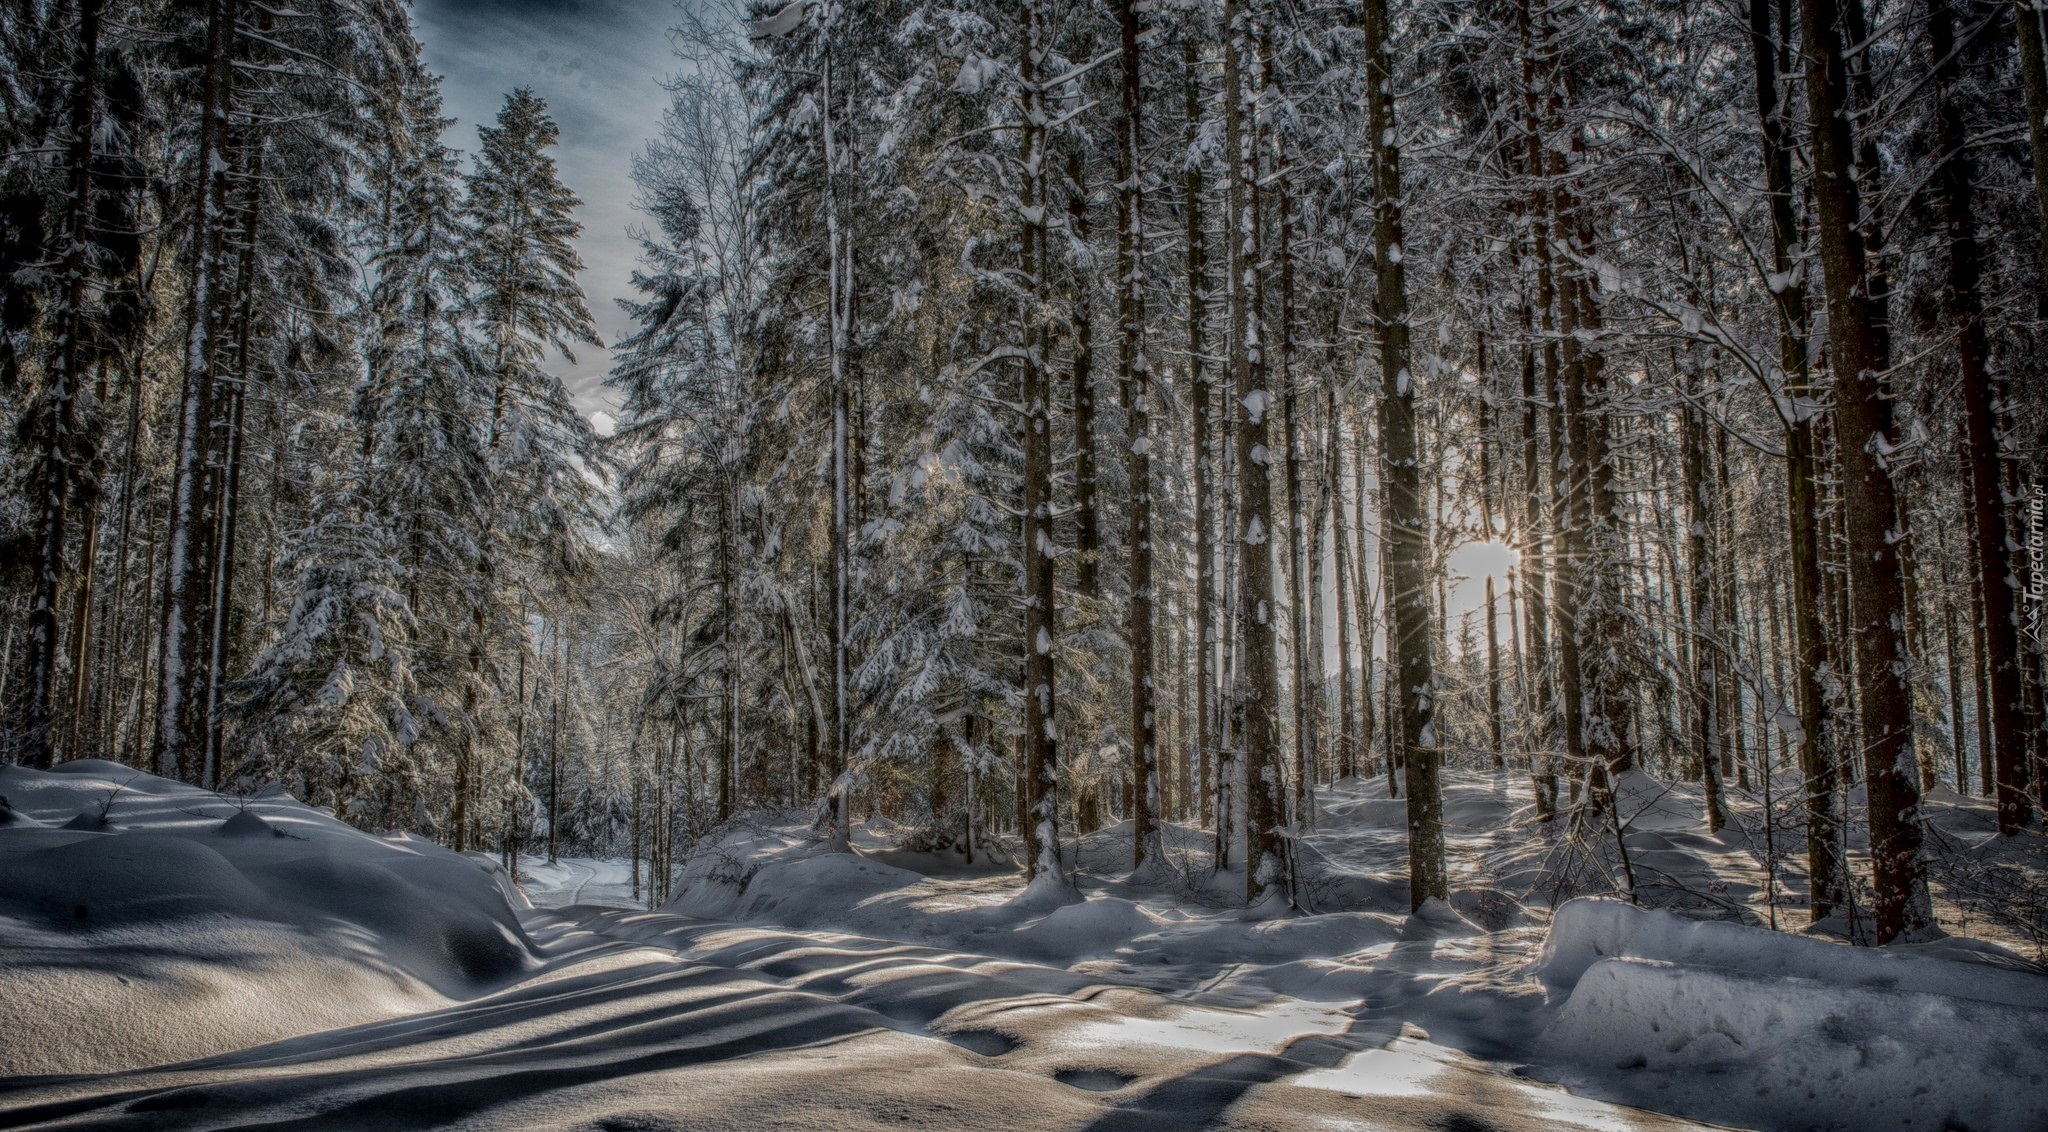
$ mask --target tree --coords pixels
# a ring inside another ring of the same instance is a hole
[[[516,562],[530,565],[538,578],[558,582],[588,569],[589,539],[601,517],[587,471],[602,472],[606,463],[588,423],[576,412],[560,379],[538,365],[550,348],[573,360],[572,343],[601,345],[575,276],[582,266],[573,242],[581,227],[571,215],[580,202],[559,180],[550,150],[559,131],[532,90],[518,87],[509,95],[493,126],[479,127],[481,142],[474,170],[466,177],[463,213],[471,231],[464,253],[474,285],[468,313],[482,338],[493,392],[482,442],[491,476],[473,583],[467,674],[461,709],[464,731],[451,820],[455,848],[467,847],[471,794],[479,780],[474,738],[491,725],[484,708],[501,679],[492,663],[498,642],[525,633],[514,617],[510,591],[498,580]]]
[[[1379,338],[1381,473],[1385,497],[1386,599],[1393,612],[1391,679],[1398,681],[1398,722],[1406,767],[1411,909],[1418,910],[1430,899],[1448,900],[1449,890],[1445,858],[1435,678],[1428,642],[1433,638],[1427,580],[1429,519],[1420,492],[1421,451],[1416,433],[1415,384],[1411,364],[1404,258],[1403,200],[1391,53],[1391,7],[1385,0],[1367,0],[1364,9],[1365,54],[1371,131],[1378,144],[1373,148],[1374,242],[1377,289],[1373,315]]]
[[[1895,444],[1891,402],[1882,388],[1890,362],[1875,325],[1862,225],[1862,202],[1853,168],[1855,141],[1849,112],[1844,9],[1833,0],[1801,0],[1816,212],[1834,387],[1834,420],[1844,492],[1850,613],[1871,833],[1877,942],[1919,936],[1932,921],[1924,869],[1907,668],[1903,583],[1896,540],[1889,535],[1898,514],[1897,493],[1884,454]]]

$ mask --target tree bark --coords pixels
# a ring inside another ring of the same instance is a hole
[[[1050,334],[1046,321],[1048,248],[1046,216],[1046,100],[1041,69],[1049,49],[1041,0],[1026,0],[1021,11],[1020,61],[1021,139],[1021,265],[1029,302],[1023,318],[1024,342],[1020,370],[1020,402],[1023,406],[1024,614],[1024,779],[1027,820],[1023,831],[1029,877],[1064,875],[1058,844],[1058,743],[1055,704],[1056,565],[1055,510],[1052,494],[1052,425],[1046,365]]]
[[[2020,52],[2022,82],[2028,121],[2038,216],[2041,267],[2037,273],[2036,303],[2038,317],[2048,320],[2048,61],[2043,61],[2048,48],[2044,46],[2044,26],[2048,26],[2043,0],[2013,0]]]
[[[1889,360],[1882,348],[1869,291],[1850,118],[1842,14],[1835,0],[1802,0],[1817,228],[1828,312],[1828,335],[1835,386],[1834,418],[1848,542],[1847,569],[1851,608],[1848,637],[1854,642],[1858,709],[1865,763],[1875,897],[1873,912],[1878,943],[1917,936],[1932,924],[1925,877],[1911,720],[1910,660],[1904,638],[1903,586],[1897,548],[1888,535],[1897,511],[1895,486],[1881,454],[1891,442],[1891,407],[1882,387]]]
[[[1428,591],[1429,521],[1420,492],[1421,443],[1417,434],[1403,252],[1403,199],[1389,44],[1391,15],[1388,0],[1367,0],[1363,6],[1370,134],[1375,140],[1374,155],[1376,290],[1374,317],[1380,339],[1382,472],[1386,486],[1387,511],[1382,524],[1388,544],[1386,594],[1394,613],[1394,669],[1406,768],[1411,911],[1432,899],[1448,899],[1438,737],[1435,716],[1435,684],[1429,646],[1433,631]]]
[[[1154,605],[1151,531],[1150,368],[1145,339],[1145,282],[1143,270],[1142,121],[1143,87],[1139,52],[1140,20],[1136,0],[1117,0],[1121,61],[1118,166],[1118,250],[1117,267],[1120,377],[1126,393],[1129,567],[1129,598],[1125,631],[1130,655],[1131,733],[1134,752],[1134,869],[1161,857],[1158,828],[1163,802],[1158,762],[1157,702],[1154,681]]]
[[[1274,406],[1263,352],[1266,345],[1259,300],[1263,280],[1255,118],[1259,91],[1254,85],[1259,18],[1237,0],[1226,0],[1224,66],[1225,151],[1229,162],[1230,360],[1238,406],[1235,458],[1238,476],[1239,630],[1244,662],[1236,696],[1245,776],[1246,897],[1249,904],[1292,892],[1282,833],[1286,794],[1280,758],[1279,694],[1273,546],[1274,512],[1271,486],[1268,414]]]
[[[1722,774],[1714,743],[1721,729],[1724,699],[1718,686],[1721,668],[1715,654],[1725,641],[1715,601],[1713,527],[1707,476],[1704,411],[1694,403],[1683,408],[1682,432],[1689,570],[1686,588],[1689,605],[1691,639],[1687,642],[1693,665],[1694,755],[1702,775],[1708,833],[1718,833],[1727,820],[1721,795]],[[1699,392],[1697,376],[1687,376],[1695,397]]]
[[[36,478],[39,495],[35,528],[36,557],[29,606],[25,697],[20,740],[22,761],[33,768],[49,768],[55,756],[51,736],[59,647],[58,600],[67,569],[65,558],[68,512],[83,464],[91,461],[90,438],[81,434],[79,404],[82,397],[84,313],[89,266],[85,252],[92,209],[92,158],[98,87],[99,0],[81,0],[77,17],[68,113],[68,138],[65,150],[66,200],[58,232],[58,295],[48,328],[53,340],[40,416],[42,439]]]
[[[1076,523],[1075,592],[1092,601],[1101,597],[1102,524],[1097,500],[1100,459],[1096,426],[1093,375],[1094,358],[1092,272],[1076,272],[1069,314],[1073,337],[1071,364],[1071,398],[1074,439],[1074,506]],[[1079,148],[1069,151],[1067,165],[1068,188],[1067,207],[1071,238],[1084,246],[1089,242],[1085,171]]]
[[[1823,591],[1817,489],[1816,396],[1807,356],[1807,317],[1802,265],[1792,259],[1803,238],[1795,209],[1791,145],[1786,133],[1778,82],[1791,63],[1791,0],[1778,0],[1776,32],[1772,23],[1771,0],[1749,0],[1750,29],[1773,230],[1774,298],[1779,320],[1780,363],[1787,377],[1782,396],[1791,408],[1784,429],[1797,708],[1800,725],[1798,760],[1804,782],[1807,863],[1810,880],[1810,915],[1815,921],[1829,916],[1844,897],[1846,885],[1838,850],[1841,825],[1834,792],[1837,769],[1826,716],[1829,700],[1823,684],[1827,640],[1820,610]]]
[[[214,414],[218,290],[222,284],[222,232],[229,171],[226,156],[238,0],[206,0],[207,33],[201,88],[201,127],[196,156],[198,175],[192,206],[191,268],[176,449],[174,453],[164,620],[160,643],[160,690],[154,759],[158,774],[196,783],[200,778],[206,727],[203,672],[206,616],[212,593],[214,505],[209,468],[209,440]]]
[[[1962,76],[1955,34],[1954,0],[1928,0],[1927,9],[1936,101],[1936,145],[1941,164],[1938,180],[1949,244],[1947,286],[1961,380],[1970,492],[1969,503],[1977,557],[1975,581],[1984,598],[1986,649],[1999,831],[2009,835],[2018,833],[2031,819],[2027,749],[2022,703],[2019,573],[2013,554],[2002,477],[1998,407],[2004,398],[2003,377],[1992,372],[1980,285],[1982,257],[1976,230],[1973,169],[1968,154],[1969,137],[1956,89]]]
[[[1206,359],[1207,248],[1203,208],[1204,180],[1199,162],[1187,161],[1183,174],[1187,326],[1186,335],[1192,393],[1197,578],[1195,582],[1196,696],[1196,756],[1199,763],[1198,816],[1201,825],[1214,828],[1217,748],[1216,657],[1220,642],[1217,630],[1217,582],[1214,516],[1216,508],[1216,471],[1212,397],[1215,376]],[[1199,74],[1199,53],[1193,38],[1183,41],[1185,141],[1192,150],[1199,136],[1203,114]]]

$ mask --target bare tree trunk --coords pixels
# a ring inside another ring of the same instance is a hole
[[[1778,82],[1791,64],[1791,0],[1778,0],[1776,32],[1772,23],[1771,0],[1750,0],[1749,15],[1757,94],[1764,139],[1764,159],[1773,225],[1773,270],[1787,283],[1774,291],[1780,326],[1780,363],[1787,376],[1783,396],[1792,409],[1785,423],[1787,511],[1791,556],[1796,695],[1800,726],[1798,759],[1805,788],[1808,874],[1811,879],[1810,917],[1825,919],[1844,898],[1846,880],[1839,857],[1840,819],[1835,806],[1836,755],[1829,743],[1828,696],[1822,683],[1827,641],[1820,610],[1825,583],[1822,571],[1815,417],[1818,411],[1807,355],[1807,317],[1804,286],[1794,276],[1793,253],[1803,243],[1793,197],[1791,142],[1786,135]]]
[[[98,88],[99,0],[79,0],[69,97],[69,138],[65,150],[66,200],[58,233],[58,300],[49,320],[54,349],[49,360],[39,426],[43,434],[37,471],[36,556],[28,613],[27,682],[20,740],[23,763],[47,769],[53,762],[52,728],[59,638],[57,606],[64,577],[68,511],[81,473],[94,457],[95,438],[82,434],[79,408],[83,379],[82,341],[89,267],[85,253],[92,208],[92,159]]]
[[[1352,482],[1357,521],[1357,552],[1354,560],[1355,588],[1358,596],[1356,611],[1361,669],[1359,688],[1361,731],[1359,738],[1360,775],[1364,777],[1370,774],[1373,742],[1378,729],[1390,735],[1393,728],[1391,713],[1376,712],[1374,696],[1375,665],[1374,652],[1380,623],[1377,605],[1384,596],[1384,573],[1380,593],[1376,596],[1371,584],[1365,520],[1367,492],[1366,416],[1362,411],[1355,411],[1352,418],[1353,438]],[[1379,549],[1382,572],[1384,564],[1384,542],[1382,538]],[[1388,767],[1388,782],[1392,784],[1392,769]]]
[[[2038,212],[2041,274],[2037,276],[2037,313],[2048,320],[2048,63],[2044,61],[2044,0],[2013,0],[2020,52],[2023,91],[2028,120]]]
[[[1428,899],[1448,899],[1434,680],[1429,644],[1433,633],[1428,599],[1429,517],[1423,507],[1419,481],[1421,446],[1417,434],[1403,257],[1402,188],[1389,42],[1391,27],[1388,0],[1364,0],[1364,33],[1370,131],[1377,144],[1374,149],[1376,300],[1374,314],[1380,337],[1382,466],[1388,505],[1382,528],[1389,548],[1385,586],[1397,633],[1391,641],[1406,767],[1411,909],[1419,909]]]
[[[1194,464],[1196,565],[1195,594],[1195,758],[1199,783],[1193,783],[1198,824],[1210,828],[1214,820],[1216,737],[1217,582],[1213,516],[1216,508],[1212,391],[1215,378],[1206,358],[1207,291],[1206,226],[1203,210],[1204,180],[1200,163],[1191,160],[1184,165],[1182,193],[1185,224],[1186,338],[1191,395],[1191,434]],[[1184,142],[1192,149],[1199,137],[1203,118],[1198,49],[1193,36],[1182,43]]]
[[[1297,366],[1295,268],[1292,247],[1294,239],[1294,203],[1291,166],[1284,122],[1274,123],[1270,151],[1274,169],[1270,179],[1274,189],[1275,234],[1271,256],[1279,275],[1278,345],[1289,540],[1288,544],[1291,683],[1294,724],[1290,804],[1294,822],[1303,830],[1313,825],[1313,752],[1319,744],[1317,703],[1321,693],[1321,637],[1310,643],[1308,610],[1316,595],[1309,580],[1310,530],[1305,502],[1302,402],[1298,387],[1302,380]],[[1280,93],[1273,76],[1269,28],[1261,32],[1268,44],[1263,66],[1268,87]]]
[[[559,647],[556,685],[553,709],[553,723],[550,740],[548,771],[548,859],[550,864],[558,863],[560,818],[559,796],[560,776],[560,759],[565,711],[569,693],[569,651],[567,642],[562,635],[563,626],[558,621],[555,630]]]
[[[1046,374],[1046,355],[1051,336],[1046,321],[1048,248],[1045,212],[1046,96],[1041,67],[1048,48],[1042,0],[1026,0],[1022,7],[1020,82],[1022,192],[1022,274],[1030,301],[1023,320],[1024,342],[1020,370],[1020,402],[1024,408],[1024,577],[1025,581],[1024,652],[1024,783],[1028,818],[1023,831],[1029,876],[1064,876],[1058,841],[1058,757],[1055,703],[1056,566],[1055,515],[1052,487],[1050,390]]]
[[[200,784],[212,789],[221,771],[221,697],[226,674],[232,615],[248,385],[252,379],[251,340],[254,332],[257,253],[263,219],[264,141],[253,125],[242,128],[238,156],[246,181],[237,234],[240,243],[236,279],[235,375],[225,392],[228,402],[219,415],[219,467],[216,472],[217,527],[214,539],[213,595],[211,600],[204,692],[206,731]],[[260,28],[269,29],[268,12],[259,15]]]
[[[67,745],[74,758],[91,757],[106,747],[101,729],[105,721],[94,717],[89,710],[95,676],[92,664],[97,636],[103,619],[95,612],[103,600],[97,578],[101,525],[98,492],[85,509],[78,562],[79,576],[70,631],[70,687],[67,694],[69,722]],[[95,402],[103,407],[110,401],[105,360],[98,363]],[[92,441],[96,448],[100,438],[96,435]]]
[[[1735,545],[1734,500],[1729,480],[1728,437],[1727,429],[1716,429],[1713,466],[1715,480],[1714,501],[1707,518],[1716,524],[1719,546],[1723,548],[1727,566],[1713,579],[1721,588],[1714,608],[1716,640],[1718,719],[1721,728],[1722,774],[1724,781],[1732,766],[1740,790],[1750,789],[1745,735],[1742,728],[1740,687],[1733,674],[1739,658],[1739,560],[1731,553]]]
[[[1239,407],[1234,456],[1238,475],[1239,631],[1244,665],[1236,694],[1245,774],[1246,896],[1249,903],[1292,892],[1282,832],[1286,792],[1280,759],[1279,692],[1273,546],[1274,512],[1270,479],[1269,412],[1274,406],[1263,353],[1266,346],[1260,299],[1264,276],[1259,235],[1261,204],[1257,175],[1256,109],[1260,92],[1254,78],[1260,19],[1237,0],[1226,0],[1224,62],[1225,151],[1229,165],[1230,363]]]
[[[1097,499],[1101,458],[1096,433],[1093,370],[1094,361],[1092,272],[1077,272],[1069,311],[1073,337],[1071,364],[1071,402],[1075,449],[1074,460],[1076,543],[1074,550],[1076,592],[1091,601],[1101,597],[1102,524]],[[1068,190],[1067,203],[1071,239],[1085,245],[1089,240],[1085,171],[1080,149],[1070,150],[1067,163]]]
[[[1537,429],[1538,404],[1547,403],[1552,392],[1546,387],[1540,397],[1537,388],[1536,349],[1526,345],[1522,348],[1520,434],[1522,453],[1520,559],[1525,595],[1522,633],[1527,639],[1527,665],[1517,659],[1523,702],[1525,740],[1529,745],[1534,800],[1538,822],[1552,821],[1557,809],[1557,779],[1550,746],[1553,737],[1547,628],[1549,605],[1545,589],[1547,547],[1540,438]],[[1523,334],[1532,336],[1534,319],[1526,302],[1521,315]]]
[[[720,492],[718,548],[722,667],[720,762],[718,782],[718,821],[729,821],[736,808],[736,777],[739,743],[740,668],[735,623],[738,612],[735,597],[736,570],[733,527],[736,521],[736,502],[732,485],[726,485]]]
[[[1344,497],[1343,442],[1339,401],[1335,382],[1329,384],[1326,399],[1325,445],[1326,475],[1331,506],[1338,648],[1338,744],[1332,778],[1357,776],[1357,697],[1354,679],[1352,634],[1354,574],[1352,570],[1348,506]]]
[[[1902,581],[1896,546],[1887,536],[1897,510],[1894,486],[1878,446],[1891,443],[1891,406],[1881,387],[1889,364],[1872,310],[1850,124],[1841,12],[1835,0],[1802,0],[1819,244],[1828,310],[1828,332],[1835,383],[1834,411],[1849,544],[1847,559],[1852,616],[1848,635],[1855,646],[1857,696],[1865,761],[1875,895],[1874,916],[1878,943],[1919,935],[1932,922],[1924,870],[1908,684],[1905,675],[1910,663],[1904,638]]]
[[[1957,626],[1953,583],[1945,587],[1942,601],[1946,682],[1949,701],[1949,728],[1954,766],[1956,793],[1967,796],[1968,791],[1967,758],[1961,677],[1961,651]],[[1942,557],[1948,560],[1942,527],[1937,524],[1937,539],[1941,543]]]
[[[1948,284],[1950,312],[1957,326],[1956,344],[1963,397],[1972,525],[1977,556],[1976,582],[1985,604],[1985,630],[1999,831],[2017,834],[2030,820],[2020,647],[2018,579],[2002,486],[1998,406],[2004,399],[2004,380],[1992,371],[1980,289],[1981,255],[1976,232],[1973,170],[1969,161],[1967,127],[1955,90],[1961,76],[1956,54],[1954,0],[1928,0],[1927,9],[1936,91],[1936,143],[1943,160],[1939,180],[1949,238]]]
[[[1574,514],[1579,492],[1576,481],[1585,474],[1569,442],[1559,343],[1559,306],[1553,238],[1567,210],[1561,206],[1564,154],[1545,144],[1544,133],[1558,129],[1561,84],[1556,81],[1554,30],[1535,27],[1527,0],[1517,9],[1526,59],[1546,59],[1545,68],[1525,67],[1525,124],[1529,170],[1539,178],[1531,203],[1531,240],[1536,262],[1536,309],[1540,317],[1542,380],[1546,439],[1551,465],[1549,483],[1551,589],[1550,612],[1554,624],[1557,667],[1555,708],[1546,714],[1548,723],[1562,729],[1574,803],[1577,799],[1580,766],[1585,756],[1579,616],[1580,575],[1584,567],[1582,516]]]
[[[192,206],[191,273],[177,444],[174,455],[164,620],[160,643],[160,691],[154,760],[159,774],[195,783],[201,777],[206,728],[203,672],[206,614],[212,594],[214,506],[209,469],[209,440],[214,414],[218,289],[223,285],[222,241],[230,164],[226,157],[238,0],[206,0],[207,35],[201,89],[201,129],[195,165],[199,172]]]
[[[1706,469],[1705,412],[1696,402],[1701,386],[1696,374],[1686,375],[1692,391],[1683,413],[1682,433],[1689,571],[1686,587],[1689,604],[1691,638],[1687,643],[1693,661],[1693,698],[1695,706],[1694,752],[1704,783],[1707,832],[1718,833],[1726,822],[1721,786],[1723,773],[1714,748],[1725,700],[1719,687],[1723,668],[1715,654],[1726,642],[1715,600],[1714,565],[1717,561],[1711,535],[1714,529]]]
[[[1145,342],[1145,284],[1143,272],[1142,97],[1139,49],[1140,22],[1136,0],[1117,0],[1121,61],[1118,167],[1118,250],[1117,269],[1120,376],[1125,393],[1128,438],[1126,459],[1130,496],[1127,519],[1130,554],[1126,635],[1130,654],[1131,734],[1134,751],[1134,869],[1162,856],[1157,828],[1163,802],[1158,762],[1157,698],[1154,683],[1154,603],[1151,532],[1150,365]]]
[[[820,35],[826,45],[822,71],[823,120],[821,126],[826,166],[828,259],[829,346],[833,410],[831,576],[832,705],[829,768],[834,777],[828,788],[835,846],[844,852],[850,845],[852,723],[850,705],[849,619],[852,581],[850,523],[850,382],[845,367],[850,338],[854,271],[850,242],[840,230],[836,190],[837,168],[836,128],[833,118],[833,68],[829,25]]]

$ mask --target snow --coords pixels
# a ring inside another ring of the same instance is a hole
[[[631,871],[632,863],[625,859],[561,858],[551,864],[544,856],[522,855],[519,860],[517,887],[533,906],[551,908],[579,905],[615,907],[639,907],[641,902],[635,896]],[[646,876],[644,863],[641,875]]]
[[[51,773],[0,767],[0,789],[20,818],[0,830],[0,1030],[0,1075],[120,1069],[229,1050],[284,1036],[426,1009],[526,974],[541,963],[492,873],[423,841],[377,838],[282,797],[231,800],[105,762],[76,760]]]
[[[1543,1041],[1580,1066],[1559,1076],[1598,1078],[1620,1093],[1644,1101],[1683,1096],[1686,1109],[1719,1121],[1758,1126],[1849,1130],[1888,1127],[2048,1128],[2048,1011],[1925,991],[1911,981],[1883,988],[1637,958],[1607,958],[1585,971]],[[1749,955],[1768,970],[1777,941],[1756,929],[1738,929],[1753,936]]]
[[[1640,897],[1690,911],[1637,907],[1615,894],[1616,863],[1533,818],[1520,774],[1457,770],[1445,779],[1452,894],[1408,914],[1403,800],[1377,779],[1318,786],[1315,828],[1295,846],[1303,915],[1278,904],[1242,907],[1243,870],[1210,870],[1204,831],[1166,822],[1149,868],[1133,874],[1129,822],[1062,839],[1059,864],[1023,885],[1014,840],[982,833],[975,856],[902,847],[907,830],[879,817],[856,824],[846,853],[793,814],[745,813],[695,847],[665,909],[635,908],[630,861],[521,857],[518,888],[492,858],[354,830],[275,791],[232,800],[105,763],[73,763],[54,773],[0,770],[0,975],[0,1125],[68,1120],[110,1127],[646,1128],[1151,1127],[1610,1129],[1959,1127],[2034,1131],[2048,1122],[2048,976],[1998,946],[1960,939],[1878,950],[1766,929],[1758,852],[1738,824],[1711,838],[1700,829],[1697,788],[1627,773],[1615,785]],[[1985,804],[1935,791],[1927,808],[1951,839],[1995,847]]]

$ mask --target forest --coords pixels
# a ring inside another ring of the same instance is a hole
[[[10,825],[114,831],[131,795],[228,819],[289,799],[322,833],[460,853],[519,907],[580,861],[636,909],[1013,954],[982,936],[789,910],[873,883],[880,861],[1045,918],[1094,909],[1078,938],[1157,929],[1168,906],[1287,924],[1363,915],[1531,936],[1550,965],[1614,903],[1679,938],[1706,921],[1955,963],[1995,950],[2008,990],[1954,993],[2038,1034],[2048,942],[2048,363],[2048,4],[2024,0],[679,0],[659,131],[626,169],[560,169],[557,117],[513,74],[494,121],[454,124],[404,0],[20,0],[0,15],[0,622],[0,866],[87,842],[4,844]],[[628,336],[603,341],[585,291],[578,179],[630,182],[640,217]],[[1821,1127],[1812,1110],[1671,1102],[1608,1081],[1603,1100],[1748,1127]],[[2048,1104],[2048,1078],[2024,1066],[1992,1084],[1957,1127],[2023,1128]],[[38,900],[89,907],[0,879],[0,926]],[[607,357],[603,390],[572,389],[565,366]],[[763,894],[773,869],[808,870],[778,912]],[[65,1071],[0,1060],[0,1127],[11,1075]],[[600,936],[654,939],[615,911]],[[1826,1118],[1875,1128],[1910,1108]]]

